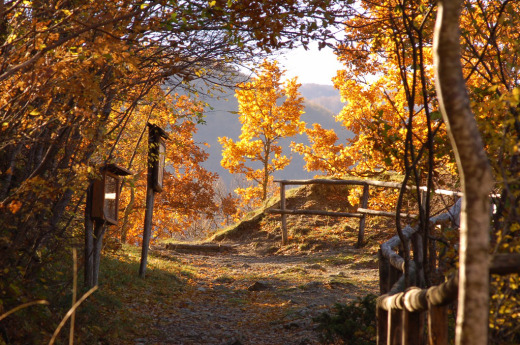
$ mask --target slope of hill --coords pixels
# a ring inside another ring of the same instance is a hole
[[[238,119],[238,103],[234,95],[234,90],[228,90],[228,93],[217,93],[215,98],[204,99],[209,105],[206,112],[205,123],[198,126],[198,132],[195,136],[196,141],[205,142],[210,145],[206,150],[210,155],[209,159],[204,163],[204,167],[209,170],[218,173],[226,185],[233,187],[233,176],[220,166],[222,148],[218,141],[218,137],[226,136],[236,140],[241,132],[241,125]],[[340,124],[335,121],[334,116],[341,109],[340,94],[330,85],[304,84],[300,90],[305,98],[305,113],[301,116],[309,128],[313,123],[319,123],[325,128],[334,129],[342,142],[352,134],[343,128]],[[291,164],[284,170],[275,174],[275,178],[298,179],[311,178],[317,173],[304,171],[304,160],[299,154],[292,154],[289,148],[290,141],[308,143],[306,135],[300,135],[282,142],[285,153],[293,157]]]

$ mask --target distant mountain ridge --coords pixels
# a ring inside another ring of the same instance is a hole
[[[227,186],[233,188],[233,176],[220,165],[222,148],[218,141],[218,137],[227,136],[236,141],[241,132],[241,125],[238,119],[238,103],[234,95],[234,90],[228,90],[228,93],[219,93],[217,98],[211,98],[205,99],[209,106],[206,111],[205,124],[198,125],[198,131],[195,136],[196,142],[207,142],[211,146],[204,149],[211,155],[203,165],[207,169],[218,174]],[[334,118],[342,107],[339,92],[331,85],[303,84],[300,90],[305,99],[305,112],[301,119],[307,123],[307,127],[311,127],[313,123],[319,123],[325,128],[334,130],[343,143],[352,133],[343,128]],[[291,164],[282,171],[275,173],[275,178],[284,179],[301,179],[312,178],[317,172],[308,172],[304,170],[304,160],[300,155],[290,151],[289,145],[291,141],[308,143],[306,135],[300,135],[282,141],[285,155],[292,156]]]

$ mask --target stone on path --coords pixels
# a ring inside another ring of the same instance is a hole
[[[248,291],[260,291],[267,290],[271,287],[267,282],[257,281],[247,288]]]

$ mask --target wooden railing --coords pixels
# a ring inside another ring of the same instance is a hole
[[[446,345],[450,343],[448,335],[448,309],[451,303],[456,300],[458,291],[458,275],[455,274],[442,284],[425,289],[411,287],[402,292],[391,292],[385,293],[378,297],[376,306],[377,328],[377,345]],[[490,267],[490,274],[504,275],[516,273],[520,273],[520,254],[498,254],[493,257]],[[387,279],[395,279],[396,275],[387,275]],[[386,271],[390,271],[387,266]]]
[[[398,235],[393,238],[381,245],[379,253],[379,276],[381,296],[377,300],[376,308],[377,326],[377,345],[447,345],[450,341],[448,335],[448,309],[457,297],[458,289],[458,277],[457,273],[442,284],[425,289],[411,287],[405,290],[405,284],[403,274],[405,261],[397,252],[402,247]],[[500,254],[493,257],[490,267],[490,274],[504,275],[514,273],[520,273],[520,254]],[[403,239],[412,243],[415,261],[409,261],[409,274],[412,278],[422,266],[421,255],[420,241],[414,240],[413,236],[418,236],[415,228],[408,226],[402,231]],[[430,219],[430,226],[448,220],[456,222],[460,212],[460,200],[447,212]],[[411,285],[417,283],[412,280]]]
[[[396,217],[396,212],[374,210],[368,209],[369,191],[369,186],[386,188],[401,189],[403,183],[368,180],[340,180],[318,179],[312,179],[308,180],[277,180],[273,181],[280,184],[280,209],[272,209],[267,212],[281,215],[282,239],[282,245],[287,244],[287,226],[286,215],[319,215],[337,217],[354,217],[360,219],[358,233],[357,246],[361,247],[364,242],[365,223],[367,215],[383,216],[388,217]],[[348,185],[363,186],[363,192],[360,205],[355,213],[343,212],[337,212],[318,210],[307,210],[287,209],[286,205],[285,188],[288,185],[308,185],[310,184],[337,185]],[[438,189],[433,191],[438,194],[461,196],[460,192],[447,191]],[[416,218],[418,215],[401,213],[401,218]],[[426,194],[426,187],[419,187],[422,196]],[[407,187],[407,189],[413,189],[413,187]]]

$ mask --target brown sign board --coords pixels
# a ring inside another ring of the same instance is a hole
[[[100,219],[111,225],[116,225],[118,221],[118,214],[120,191],[121,181],[120,176],[130,175],[131,172],[114,164],[108,164],[101,168],[101,179],[94,181],[92,199],[92,218]]]

